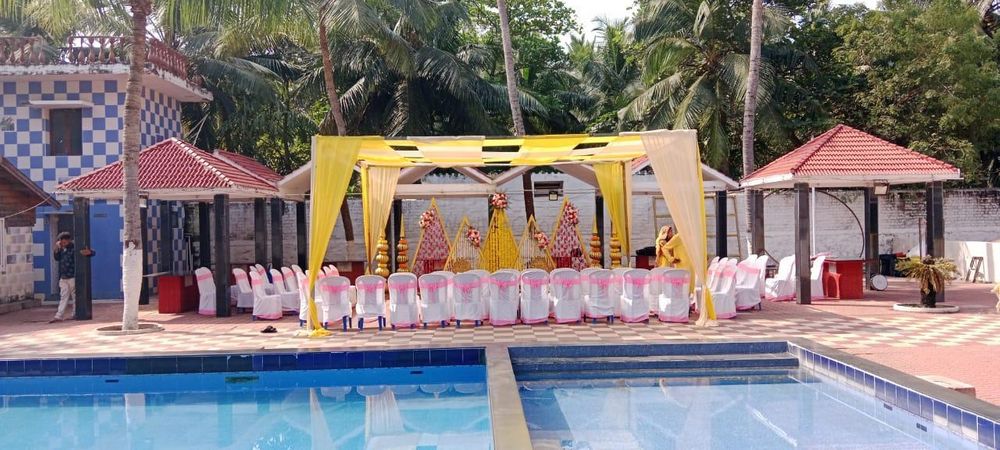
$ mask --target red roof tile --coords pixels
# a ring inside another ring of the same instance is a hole
[[[278,183],[283,177],[265,165],[252,158],[240,154],[222,150],[216,150],[215,155],[243,169],[249,173],[271,183]]]
[[[951,179],[959,177],[959,170],[952,165],[892,143],[856,129],[841,124],[761,168],[742,180],[743,185],[753,181],[759,182],[766,178],[789,176],[793,178],[844,177],[883,176],[889,178],[896,176],[924,176],[942,179]]]
[[[139,183],[141,191],[155,191],[174,190],[179,192],[216,191],[223,193],[238,191],[265,196],[277,195],[277,190],[273,183],[269,183],[249,174],[239,167],[183,141],[172,138],[156,144],[141,151],[139,155]],[[72,179],[60,185],[57,189],[70,192],[91,191],[114,191],[123,189],[122,170],[122,160]]]

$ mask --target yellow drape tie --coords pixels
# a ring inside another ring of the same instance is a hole
[[[629,257],[630,237],[629,215],[627,209],[625,178],[625,165],[621,162],[597,163],[593,167],[604,200],[610,214],[612,224],[618,236],[626,262],[625,266],[631,266],[627,262]]]
[[[307,296],[308,302],[307,328],[310,332],[310,337],[322,337],[330,334],[319,323],[315,302],[313,297],[316,281],[322,265],[353,171],[364,137],[326,137],[322,139],[314,139],[312,160],[314,165],[312,174],[311,193],[309,267],[313,270],[309,271]]]
[[[387,223],[389,218],[400,171],[400,167],[370,166],[364,163],[361,170],[364,235],[367,260],[367,264],[371,267],[375,258],[379,238]]]

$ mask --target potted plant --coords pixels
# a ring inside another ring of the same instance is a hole
[[[943,287],[945,283],[957,277],[957,268],[953,261],[945,258],[935,258],[929,255],[922,258],[913,258],[901,260],[897,263],[897,269],[907,277],[915,280],[919,283],[921,295],[921,305],[911,305],[926,308],[936,308],[936,295]]]

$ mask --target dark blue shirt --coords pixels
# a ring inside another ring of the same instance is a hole
[[[58,273],[60,279],[70,279],[75,278],[75,263],[74,244],[70,243],[65,247],[61,249],[57,248],[54,252],[54,257],[57,262],[58,260]]]

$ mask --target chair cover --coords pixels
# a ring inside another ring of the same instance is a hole
[[[448,309],[448,281],[443,275],[433,273],[423,275],[419,277],[420,297],[420,311],[421,319],[425,326],[429,323],[441,323],[450,320],[451,315]]]
[[[284,280],[287,292],[292,292],[298,295],[298,285],[297,278],[294,271],[288,267],[284,267],[281,269],[281,273]]]
[[[612,297],[613,287],[615,283],[615,276],[611,270],[599,268],[596,268],[587,273],[587,283],[589,291],[586,296],[585,311],[586,317],[593,319],[604,318],[612,318],[615,314],[615,309],[616,299]]]
[[[717,288],[712,290],[712,297],[715,309],[716,315],[718,319],[728,319],[736,317],[735,297],[736,261],[733,259],[728,259],[723,263],[721,263],[721,270],[718,275]]]
[[[466,272],[455,275],[453,282],[453,301],[455,309],[455,318],[459,321],[464,320],[481,321],[483,316],[483,304],[481,300],[482,281],[479,275],[471,272]]]
[[[237,309],[252,309],[254,305],[254,296],[248,276],[247,272],[242,269],[237,268],[232,271],[236,283],[230,287],[230,293],[231,303],[235,303]]]
[[[816,256],[812,263],[810,276],[811,284],[811,299],[821,299],[826,298],[822,281],[823,267],[827,254],[821,254]]]
[[[745,275],[737,284],[735,297],[736,307],[738,311],[750,310],[761,303],[761,298],[763,290],[762,286],[764,281],[763,273],[766,268],[768,258],[765,254],[747,263],[742,263],[738,266],[738,270]]]
[[[650,306],[646,294],[647,287],[649,283],[649,271],[645,269],[631,269],[624,274],[623,293],[621,297],[621,319],[625,322],[643,322],[649,319]]]
[[[321,312],[320,319],[324,325],[337,320],[341,320],[344,325],[345,330],[350,320],[351,314],[351,307],[349,297],[350,280],[348,278],[339,276],[328,276],[317,282],[316,287],[320,301],[317,305]]]
[[[303,272],[297,272],[296,277],[298,283],[299,313],[300,325],[306,323],[308,312],[307,300],[308,286],[308,271]],[[314,294],[314,300],[317,304],[317,308],[321,308],[322,297]]]
[[[216,316],[216,287],[211,270],[202,266],[194,271],[199,293],[199,306],[198,313],[202,315]]]
[[[621,316],[621,303],[620,299],[624,292],[624,275],[632,268],[624,267],[620,267],[618,268],[612,269],[614,279],[614,283],[610,287],[611,291],[609,293],[614,302],[615,312],[615,316]]]
[[[280,271],[276,269],[269,270],[273,281],[272,285],[274,290],[274,294],[281,297],[283,310],[287,312],[293,312],[297,313],[300,309],[299,300],[297,292],[289,291],[285,283],[284,278]]]
[[[550,293],[553,313],[557,323],[567,323],[578,322],[582,319],[584,302],[581,293],[581,278],[580,273],[573,269],[563,268],[554,270],[550,276]]]
[[[782,301],[791,300],[794,296],[795,288],[794,290],[793,274],[795,259],[794,255],[780,259],[778,268],[774,278],[767,279],[765,282],[765,298],[774,301]]]
[[[357,278],[355,282],[358,300],[356,307],[356,311],[358,319],[373,318],[383,318],[385,315],[385,279],[376,275],[364,275]]]
[[[411,273],[395,273],[390,275],[388,279],[389,295],[389,322],[394,327],[408,327],[415,326],[419,321],[419,306],[417,296],[417,287],[418,289],[417,277]]]
[[[519,294],[519,275],[516,271],[508,270],[501,270],[494,273],[490,278],[490,298],[489,296],[490,323],[495,326],[504,326],[516,324],[518,320]]]
[[[657,316],[660,321],[682,323],[688,322],[690,307],[690,274],[687,270],[679,269],[669,269],[659,273],[662,280],[661,285],[661,291],[657,301]]]
[[[304,273],[300,266],[296,264],[292,264],[290,267],[294,273],[295,272],[296,274],[303,273]]]
[[[490,276],[492,275],[487,271],[482,269],[468,270],[468,272],[479,276],[481,283],[481,291],[480,296],[481,304],[483,305],[482,310],[483,315],[482,320],[489,320],[489,308],[491,289]]]
[[[454,278],[455,274],[450,271],[436,271],[431,273],[442,275],[446,279],[447,283],[447,301],[449,318],[454,320],[455,316],[455,310],[453,301],[454,295]]]
[[[521,275],[521,293],[520,300],[521,322],[528,324],[533,324],[547,322],[550,310],[548,290],[549,278],[547,273],[538,269],[530,269],[525,271]]]
[[[664,280],[663,275],[670,268],[664,267],[658,267],[650,269],[649,280],[646,290],[646,297],[651,309],[650,314],[656,314],[660,294],[662,293]]]
[[[253,311],[252,315],[256,319],[276,320],[281,318],[283,313],[282,306],[282,298],[278,295],[268,294],[264,289],[264,278],[257,272],[255,271],[250,273],[250,281],[254,298]]]

